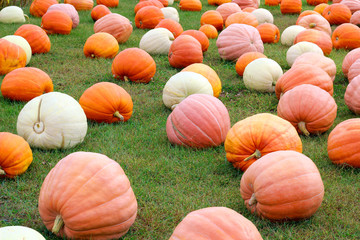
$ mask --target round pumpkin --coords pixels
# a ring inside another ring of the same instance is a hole
[[[302,1],[300,0],[281,0],[280,5],[280,10],[282,14],[300,14],[302,9]]]
[[[360,76],[358,75],[349,83],[346,89],[344,97],[345,103],[352,112],[359,115],[360,113],[360,98],[357,97],[360,92]]]
[[[216,12],[217,10],[221,15],[223,19],[223,22],[224,24],[227,18],[227,17],[234,13],[242,11],[238,4],[237,4],[233,2],[228,2],[230,3],[225,3],[220,5],[216,8]]]
[[[157,7],[153,6],[147,6],[142,8],[136,13],[135,18],[135,23],[137,28],[144,29],[152,29],[156,27],[160,22],[160,21],[164,19],[164,15],[161,10]]]
[[[106,15],[111,13],[111,12],[108,7],[104,6],[106,5],[99,5],[95,6],[91,11],[91,18],[92,18],[94,22],[101,18],[102,17]]]
[[[56,0],[33,0],[30,6],[30,8],[29,10],[31,15],[35,16],[36,17],[42,17],[47,11],[50,6],[54,4],[58,4],[58,1]]]
[[[323,51],[319,46],[314,43],[306,41],[302,41],[295,44],[288,49],[286,55],[286,60],[289,66],[291,67],[295,61],[297,57],[304,53],[308,52],[312,52],[324,55]]]
[[[298,23],[303,17],[311,15],[321,15],[317,12],[312,10],[306,10],[302,12],[301,12],[298,17],[296,23],[297,26],[298,24]]]
[[[140,48],[144,50],[151,55],[154,54],[168,55],[170,47],[173,42],[174,38],[173,34],[167,29],[165,28],[156,28],[150,30],[143,35],[140,40],[139,47]]]
[[[142,8],[146,6],[155,6],[159,8],[164,8],[164,6],[160,1],[156,0],[148,0],[144,1],[140,1],[136,4],[134,8],[134,12],[135,14]]]
[[[3,37],[3,39],[5,39],[19,46],[25,51],[26,55],[26,65],[28,65],[30,61],[32,56],[32,52],[31,47],[25,38],[22,37],[17,35],[8,35]]]
[[[244,71],[247,65],[254,60],[260,58],[267,58],[263,53],[257,52],[247,52],[240,56],[236,62],[235,68],[237,73],[239,76],[243,76]]]
[[[83,48],[84,55],[87,57],[96,58],[102,57],[103,58],[114,58],[118,52],[119,50],[119,46],[117,41],[114,36],[108,33],[104,32],[99,32],[90,36],[86,41]]]
[[[356,77],[360,74],[360,60],[358,59],[350,66],[347,76],[349,83]]]
[[[200,21],[200,25],[208,24],[212,25],[219,31],[221,31],[223,28],[223,23],[224,25],[223,19],[221,15],[218,11],[214,10],[208,10],[201,15]]]
[[[332,31],[331,27],[329,23],[325,18],[320,15],[313,14],[311,15],[305,16],[299,20],[299,21],[297,24],[304,27],[308,29],[312,29],[322,31],[326,33],[330,36],[331,36]]]
[[[350,23],[354,24],[355,25],[360,26],[360,10],[359,10],[355,12],[354,12],[351,17],[350,19]]]
[[[284,150],[292,150],[302,152],[302,142],[295,128],[287,121],[275,115],[268,113],[261,113],[246,118],[236,123],[229,131],[224,144],[226,153],[226,158],[236,168],[244,171],[259,158],[275,151]]]
[[[202,7],[202,4],[200,0],[180,0],[179,4],[179,8],[184,11],[201,11]]]
[[[271,23],[262,23],[256,27],[260,34],[261,38],[261,39],[263,42],[264,43],[275,43],[279,42],[280,38],[280,33],[279,28],[275,25]]]
[[[216,28],[212,25],[208,24],[206,24],[202,25],[199,29],[199,31],[203,32],[209,39],[214,39],[218,37],[218,32]]]
[[[166,19],[171,19],[177,22],[181,21],[180,20],[179,18],[179,14],[176,8],[172,7],[163,7],[165,8],[161,8],[162,13],[163,12],[165,20]]]
[[[324,32],[322,31],[311,29],[307,29],[303,31],[302,31],[298,34],[294,40],[294,44],[295,44],[299,42],[305,42],[303,41],[315,43],[316,45],[320,47],[323,52],[323,54],[327,56],[331,54],[332,48],[332,41],[330,36]]]
[[[93,0],[64,0],[64,3],[67,3],[73,5],[77,11],[81,11],[83,10],[85,11],[90,10],[92,9],[94,4]]]
[[[230,15],[225,22],[225,26],[226,28],[232,24],[236,23],[239,24],[244,24],[256,27],[260,24],[259,23],[256,17],[250,13],[242,11],[243,12],[237,12]]]
[[[179,22],[174,21],[176,20],[168,19],[163,19],[154,27],[157,28],[164,28],[168,29],[173,35],[175,39],[176,38],[181,34],[183,33],[183,29]]]
[[[0,177],[4,177],[13,178],[24,173],[26,171],[33,160],[33,156],[32,151],[28,143],[21,137],[17,135],[7,132],[0,132]],[[1,227],[0,232],[1,234]]]
[[[119,0],[96,0],[97,5],[100,5],[101,4],[111,8],[114,8],[118,6],[119,4]]]
[[[111,13],[102,17],[94,23],[94,31],[95,33],[102,32],[106,32],[112,35],[117,39],[118,43],[125,43],[129,38],[133,30],[133,28],[129,20],[125,17],[119,14],[115,13]]]
[[[198,30],[194,30],[190,29],[192,30],[187,30],[181,33],[181,35],[189,35],[193,37],[199,41],[202,47],[202,51],[205,52],[207,51],[210,44],[208,37],[202,32]]]
[[[0,75],[3,75],[8,73],[15,69],[22,67],[25,67],[26,63],[27,56],[26,53],[20,46],[5,39],[0,39]]]
[[[137,214],[137,202],[129,180],[120,165],[115,161],[102,154],[89,152],[75,152],[62,159],[53,167],[44,180],[41,187],[38,204],[38,208],[41,218],[47,229],[59,236],[70,239],[116,239],[126,234],[131,226],[134,222]]]
[[[62,3],[58,4],[54,4],[49,7],[47,11],[47,12],[55,10],[59,10],[64,12],[64,13],[68,14],[72,21],[72,27],[73,29],[77,27],[79,23],[79,15],[77,11],[74,6],[70,4],[65,4]]]
[[[71,33],[73,23],[69,15],[59,10],[52,10],[54,11],[46,12],[43,16],[41,22],[41,27],[45,30],[47,34],[62,34],[67,35]]]
[[[333,3],[325,8],[322,13],[322,16],[332,25],[339,25],[344,23],[348,23],[350,22],[351,14],[352,16],[350,9],[345,5],[338,3]]]
[[[42,240],[46,240],[40,233],[33,229],[28,227],[22,226],[8,226],[4,227],[1,227],[0,230],[0,235],[5,239],[23,239]]]
[[[170,47],[168,55],[168,59],[171,66],[177,68],[183,68],[191,64],[196,63],[202,63],[203,59],[203,56],[202,47],[198,40],[193,37],[189,35],[180,35],[179,37],[174,40]]]
[[[349,23],[344,23],[334,29],[331,39],[332,39],[333,47],[337,49],[350,49],[348,50],[354,49],[360,47],[360,28],[357,26],[353,24]]]
[[[51,48],[51,43],[49,38],[45,31],[40,27],[36,25],[30,24],[24,24],[18,28],[15,32],[14,35],[20,36],[26,39],[30,46],[32,51],[32,54],[45,53],[49,52]]]
[[[305,27],[297,25],[292,25],[288,27],[284,29],[284,30],[281,34],[281,44],[287,46],[292,46],[297,35],[298,34],[302,31],[306,29]]]
[[[360,48],[356,48],[347,53],[343,60],[342,65],[342,70],[343,74],[347,77],[349,69],[354,62],[358,59],[360,58]]]

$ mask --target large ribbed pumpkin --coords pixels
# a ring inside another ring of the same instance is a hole
[[[181,10],[186,11],[201,11],[202,7],[202,4],[200,0],[180,0],[179,7]]]
[[[233,240],[263,240],[255,225],[245,217],[233,210],[225,207],[209,207],[190,212],[176,227],[169,240],[188,240],[203,239],[205,235],[207,240],[218,240],[222,239]]]
[[[191,64],[196,63],[202,63],[203,59],[203,56],[202,47],[198,40],[193,37],[189,35],[180,35],[179,37],[174,40],[170,47],[168,55],[168,59],[171,66],[177,68],[183,68]]]
[[[228,161],[232,163],[234,167],[244,171],[259,158],[272,152],[282,150],[292,150],[302,152],[302,142],[295,128],[287,121],[275,115],[268,113],[260,113],[262,114],[257,114],[244,119],[236,123],[229,131],[226,137],[225,144],[226,157]]]
[[[351,14],[352,16],[350,9],[345,5],[338,3],[333,3],[325,8],[322,13],[322,16],[332,25],[337,25],[350,22]]]
[[[247,52],[254,52],[254,51],[262,53],[264,52],[264,48],[262,40],[260,35],[257,29],[249,25],[243,24],[238,24],[236,23],[232,24],[220,33],[218,38],[216,42],[221,59],[233,61],[238,59],[241,55]]]
[[[45,93],[53,91],[53,84],[51,79],[48,74],[41,70],[37,68],[31,67],[22,67],[14,70],[7,74],[3,80],[1,86],[1,92],[4,98],[15,100],[24,101],[28,101],[32,99]]]
[[[30,24],[25,24],[21,26],[15,31],[14,35],[20,36],[26,39],[30,46],[32,51],[32,54],[45,53],[49,52],[51,48],[51,43],[49,38],[45,31],[40,27],[36,25]]]
[[[198,30],[194,30],[190,29],[191,30],[187,30],[181,33],[181,35],[189,35],[193,37],[199,41],[202,47],[202,51],[205,52],[207,51],[210,44],[208,37],[202,32]]]
[[[7,177],[12,178],[25,172],[33,160],[33,156],[32,151],[28,143],[21,137],[17,135],[7,132],[0,132],[0,177]]]
[[[205,94],[192,94],[179,103],[169,116],[166,125],[166,130],[169,141],[173,144],[197,148],[215,147],[221,145],[225,140],[226,135],[230,127],[230,118],[226,107],[220,100],[213,96]]]
[[[298,220],[310,218],[318,209],[321,205],[324,194],[324,187],[321,176],[317,167],[313,161],[303,154],[295,151],[278,151],[269,154],[261,158],[249,167],[247,171],[242,175],[240,186],[240,192],[246,206],[250,211],[260,217],[274,221]]]
[[[296,24],[302,26],[308,29],[312,29],[322,31],[326,33],[330,36],[331,36],[331,31],[332,33],[331,27],[328,21],[323,17],[321,15],[311,14],[312,15],[305,16],[299,20],[300,21]]]
[[[223,22],[224,24],[227,18],[227,17],[234,13],[242,11],[238,4],[237,4],[233,2],[228,2],[230,3],[225,3],[220,5],[216,8],[216,12],[217,10],[221,15],[223,19]]]
[[[302,1],[300,0],[281,0],[280,5],[280,10],[282,14],[300,14],[302,9]]]
[[[354,62],[358,59],[360,58],[360,48],[356,48],[347,53],[343,60],[342,65],[342,70],[343,74],[347,77],[347,76],[349,69]]]
[[[120,165],[115,161],[102,154],[89,152],[75,152],[60,160],[48,174],[42,184],[38,204],[40,216],[47,229],[60,236],[70,239],[92,239],[96,240],[105,239],[116,239],[126,234],[131,226],[134,222],[137,214],[137,202],[129,180]]]
[[[115,13],[111,13],[102,17],[95,22],[94,27],[94,31],[95,33],[100,32],[106,32],[112,35],[116,38],[119,43],[125,43],[129,38],[133,30],[133,28],[129,20],[125,17],[119,14]]]
[[[119,2],[119,0],[96,0],[97,5],[100,5],[101,4],[111,8],[114,8],[118,6]]]
[[[303,31],[302,31],[298,34],[297,35],[294,40],[294,44],[305,41],[314,43],[319,46],[322,50],[324,54],[328,56],[331,53],[332,49],[332,41],[330,35],[322,31],[311,29],[307,29]]]
[[[118,52],[119,48],[119,46],[117,41],[114,36],[108,33],[104,32],[99,32],[90,36],[86,41],[83,48],[84,55],[87,57],[96,58],[102,57],[103,58],[114,58]]]
[[[228,17],[225,22],[225,26],[226,28],[232,24],[236,23],[241,24],[246,24],[251,26],[256,27],[260,24],[259,23],[256,17],[252,14],[248,12],[242,11],[241,12],[237,12],[230,15]]]
[[[41,27],[49,34],[62,34],[67,35],[71,33],[73,23],[69,15],[59,10],[52,10],[54,11],[46,12],[43,16],[41,22]]]
[[[17,68],[23,67],[27,66],[26,65],[27,56],[26,53],[20,46],[5,39],[0,39],[0,75],[3,75],[8,73]]]
[[[91,11],[91,18],[92,18],[94,22],[101,18],[102,17],[106,15],[111,13],[110,9],[104,5],[98,5],[94,7]]]
[[[79,100],[79,102],[85,113],[88,119],[93,120],[100,123],[100,122],[111,123],[120,121],[125,122],[129,120],[132,114],[133,110],[133,103],[131,97],[125,89],[116,84],[108,82],[100,82],[93,85],[84,91]]]
[[[329,158],[334,164],[338,164],[349,165],[353,167],[360,168],[360,158],[359,160],[360,148],[356,146],[360,144],[360,118],[352,118],[344,121],[340,123],[333,129],[329,135],[327,145],[327,149]]]
[[[58,1],[56,0],[33,0],[30,6],[30,8],[29,10],[31,15],[35,16],[36,17],[42,17],[47,11],[50,6],[54,4],[58,4]]]
[[[345,103],[352,112],[359,115],[360,113],[360,99],[358,96],[360,92],[360,77],[359,75],[353,79],[348,85],[346,89],[344,97]]]
[[[337,49],[352,49],[360,47],[360,28],[357,26],[353,24],[349,23],[344,23],[334,29],[332,36],[333,47]]]
[[[59,10],[64,12],[64,13],[68,14],[72,21],[72,28],[76,28],[78,26],[79,22],[79,15],[77,11],[73,5],[69,4],[65,4],[61,3],[62,4],[54,4],[49,7],[47,12],[55,10]]]
[[[135,18],[135,24],[137,28],[144,29],[152,29],[156,27],[160,22],[160,21],[164,19],[164,15],[161,10],[157,7],[153,6],[147,6],[142,8],[136,13]]]
[[[90,10],[92,9],[94,4],[93,0],[64,0],[64,3],[67,3],[73,5],[77,11],[85,10]]]

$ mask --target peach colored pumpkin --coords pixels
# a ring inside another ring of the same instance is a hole
[[[313,14],[311,15],[305,16],[298,21],[297,25],[303,26],[304,28],[308,29],[312,29],[322,31],[326,33],[327,33],[330,37],[332,32],[331,27],[329,23],[325,18],[320,15]]]
[[[355,48],[346,54],[343,60],[342,65],[342,71],[345,76],[346,77],[347,77],[349,69],[354,62],[358,59],[360,58],[360,48]]]
[[[3,75],[8,73],[15,69],[22,67],[25,67],[27,58],[26,53],[21,47],[5,39],[0,39],[0,75]]]
[[[331,39],[332,39],[333,47],[337,49],[352,49],[360,47],[360,28],[357,26],[353,24],[349,23],[344,23],[335,28],[333,32]]]
[[[352,80],[348,85],[346,89],[344,97],[345,103],[351,111],[358,115],[360,115],[360,100],[359,96],[360,92],[360,77],[359,75],[352,79]]]
[[[303,17],[311,15],[321,15],[317,12],[312,10],[306,10],[302,12],[301,12],[298,17],[296,23],[297,26],[298,24],[298,23]]]
[[[351,17],[350,19],[350,23],[354,24],[355,25],[360,26],[360,10],[359,10],[355,12],[354,12]]]
[[[314,43],[320,47],[324,54],[325,55],[329,56],[332,50],[332,41],[330,36],[326,33],[325,32],[312,29],[307,29],[303,31],[302,31],[296,36],[294,40],[294,44],[305,41]]]
[[[209,39],[214,39],[218,37],[218,32],[216,28],[213,25],[207,24],[203,25],[199,28],[199,31],[203,32]]]
[[[36,25],[30,24],[23,24],[15,31],[14,35],[20,36],[26,39],[30,46],[33,54],[46,53],[50,51],[51,47],[51,43],[49,38],[45,31],[40,27]]]
[[[64,4],[60,3],[62,4],[54,4],[49,7],[47,11],[47,12],[55,10],[59,10],[64,12],[64,13],[68,14],[72,21],[72,27],[73,29],[77,27],[79,24],[79,15],[77,11],[73,5],[69,4]]]
[[[237,4],[233,2],[228,2],[230,3],[225,3],[220,5],[216,8],[216,12],[217,10],[221,15],[223,19],[223,22],[224,24],[227,18],[227,17],[233,13],[240,12],[242,11],[238,4]]]
[[[214,10],[208,10],[201,15],[200,21],[200,25],[208,24],[212,25],[219,31],[221,31],[223,28],[223,24],[224,24],[222,16],[218,11]]]
[[[205,52],[207,51],[210,44],[209,41],[208,37],[202,32],[198,30],[187,30],[183,32],[182,31],[181,35],[189,35],[193,37],[198,40],[202,47],[202,51]]]
[[[178,68],[182,68],[186,67],[191,64],[196,63],[202,63],[203,61],[203,56],[202,47],[198,40],[193,37],[189,35],[180,35],[179,37],[174,40],[170,47],[168,57],[169,62],[172,67]]]
[[[230,15],[225,22],[225,27],[227,27],[235,23],[242,24],[246,24],[255,27],[257,27],[259,23],[257,19],[253,14],[246,12],[237,12]]]
[[[132,26],[129,20],[125,17],[119,14],[115,13],[111,13],[104,16],[95,22],[94,27],[94,31],[95,33],[100,32],[106,32],[114,36],[118,42],[119,43],[125,43],[129,38],[133,30]]]
[[[239,5],[242,10],[246,8],[251,7],[255,9],[257,9],[259,7],[260,1],[258,0],[233,0],[231,1]]]
[[[352,65],[350,66],[347,76],[349,83],[356,77],[360,74],[360,59],[356,59],[358,60],[354,61]]]
[[[73,5],[77,11],[81,11],[83,10],[85,11],[90,10],[92,9],[94,4],[93,0],[64,0],[64,3],[67,3]]]
[[[360,1],[358,0],[342,0],[340,3],[347,6],[350,10],[352,14],[359,10],[360,10]]]

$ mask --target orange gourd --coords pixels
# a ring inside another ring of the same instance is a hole
[[[66,35],[70,34],[70,33],[72,29],[72,21],[68,14],[58,10],[53,10],[55,11],[48,12],[43,15],[41,23],[41,27],[45,30],[47,34],[62,34]]]
[[[163,19],[154,27],[157,28],[165,28],[167,29],[173,34],[174,38],[178,37],[183,31],[181,24],[172,19]]]
[[[152,29],[156,27],[160,22],[160,21],[164,19],[164,15],[160,8],[153,6],[147,6],[142,8],[136,13],[135,18],[135,23],[137,28],[146,29]]]
[[[328,2],[328,0],[306,0],[307,4],[309,5],[316,6],[320,4],[327,4]]]
[[[202,51],[205,52],[207,51],[210,44],[208,37],[202,32],[198,30],[187,30],[183,32],[182,31],[181,35],[189,35],[193,37],[199,41],[202,47]]]
[[[333,3],[325,8],[322,13],[322,15],[326,20],[327,18],[328,22],[332,25],[339,25],[344,23],[348,23],[350,22],[351,14],[352,16],[350,9],[345,5],[338,3]]]
[[[218,32],[216,28],[213,25],[207,24],[203,25],[199,28],[199,31],[203,32],[209,39],[214,39],[218,37]]]
[[[335,28],[333,32],[331,39],[332,39],[333,47],[337,49],[354,49],[360,47],[360,28],[357,26],[353,24],[349,23],[344,23]]]
[[[234,23],[245,24],[255,27],[257,27],[259,24],[257,18],[253,14],[246,12],[237,12],[235,13],[234,13],[229,16],[228,17],[225,23],[225,27],[227,27]]]
[[[330,5],[326,3],[322,3],[317,5],[316,5],[313,10],[321,14],[321,16],[323,12],[326,7]]]
[[[51,47],[51,43],[49,38],[45,31],[40,27],[36,25],[30,24],[24,24],[18,28],[13,35],[17,35],[22,37],[26,39],[30,46],[33,54],[46,53],[50,51]]]
[[[85,11],[90,10],[92,9],[94,4],[93,0],[64,0],[64,3],[67,3],[73,5],[77,11],[81,11],[83,10]]]
[[[96,0],[97,5],[100,5],[101,4],[111,8],[114,8],[118,6],[119,2],[119,0]]]
[[[198,40],[193,37],[189,35],[180,35],[179,37],[174,40],[170,47],[168,57],[169,62],[172,67],[179,68],[183,68],[191,64],[196,63],[202,63],[203,59],[203,56],[202,47]]]
[[[254,60],[260,58],[268,58],[263,53],[257,52],[246,52],[240,56],[236,62],[235,68],[237,73],[239,76],[243,76],[244,71],[247,65]]]
[[[282,14],[300,14],[302,9],[302,1],[300,0],[281,0],[280,6],[280,10]]]
[[[91,11],[91,18],[92,18],[94,22],[101,18],[102,17],[106,15],[111,13],[111,12],[108,7],[107,7],[104,5],[98,5],[94,7]]]
[[[96,58],[102,57],[103,58],[114,58],[118,52],[119,50],[119,46],[117,40],[111,34],[104,32],[100,32],[92,35],[87,39],[84,45],[83,51],[85,56],[87,57]]]
[[[186,11],[201,11],[202,7],[202,4],[200,0],[180,0],[179,7],[181,10]]]
[[[46,12],[49,7],[54,4],[58,4],[58,1],[56,0],[33,0],[30,6],[30,8],[29,10],[31,15],[35,16],[36,17],[42,17]]]
[[[271,23],[262,23],[256,27],[260,34],[263,43],[277,43],[280,39],[280,32],[277,26]]]
[[[94,31],[95,33],[102,32],[106,32],[114,36],[118,42],[119,43],[125,43],[129,38],[133,30],[133,28],[129,20],[125,17],[119,14],[115,13],[111,13],[104,16],[95,22],[94,27]]]
[[[136,4],[134,8],[134,12],[136,15],[137,11],[146,6],[155,6],[159,8],[163,8],[164,7],[162,3],[160,1],[156,0],[148,0],[144,1],[141,1]]]
[[[332,49],[332,41],[330,36],[326,33],[325,32],[312,29],[306,29],[297,34],[297,35],[294,40],[294,44],[304,41],[314,43],[320,47],[325,55],[329,55],[331,53]]]
[[[223,19],[221,15],[218,11],[214,10],[208,10],[201,15],[200,21],[200,25],[208,24],[212,25],[219,31],[221,31],[223,28],[223,23],[224,25]]]
[[[3,75],[8,73],[15,69],[22,67],[25,67],[26,63],[26,57],[27,59],[26,53],[21,47],[5,39],[0,39],[0,75]]]

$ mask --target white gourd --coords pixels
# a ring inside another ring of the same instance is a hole
[[[168,5],[173,5],[174,1],[175,0],[168,0]]]
[[[251,12],[256,18],[258,21],[259,25],[263,23],[273,23],[274,19],[272,14],[269,10],[262,8],[258,8]]]
[[[171,19],[177,22],[179,22],[180,18],[179,20],[179,14],[176,8],[172,7],[166,7],[159,9],[163,12],[165,19]]]
[[[58,92],[50,92],[34,98],[27,103],[19,113],[17,121],[17,133],[25,139],[32,147],[36,147],[46,149],[70,148],[83,141],[87,131],[87,119],[85,114],[79,103],[72,97],[66,94]]]
[[[26,19],[30,18],[26,15],[25,15],[23,11],[20,7],[16,6],[7,6],[0,11],[0,23],[22,23],[26,21],[25,17]]]
[[[297,35],[297,34],[306,29],[306,28],[303,27],[299,25],[292,25],[284,29],[284,30],[281,35],[281,39],[280,40],[282,45],[288,46],[292,46]]]
[[[25,52],[27,57],[26,64],[27,66],[29,62],[30,62],[32,54],[32,50],[30,45],[26,39],[20,36],[14,35],[8,35],[2,38],[5,39],[15,44],[16,44],[22,48]]]
[[[291,67],[295,61],[297,57],[304,53],[309,52],[313,52],[321,54],[322,56],[324,55],[322,50],[319,46],[314,43],[305,41],[303,41],[295,44],[289,48],[286,54],[286,60],[289,66]]]
[[[168,29],[164,28],[156,28],[150,30],[143,35],[141,39],[138,47],[144,50],[151,55],[154,54],[160,54],[167,55],[169,52],[170,47],[174,39],[173,35]]]
[[[179,72],[171,77],[167,82],[164,87],[163,92],[163,102],[165,106],[173,110],[180,102],[188,96],[192,94],[204,94],[213,95],[213,91],[212,87],[207,78],[206,78],[200,74],[193,72]]]
[[[4,227],[0,227],[0,240],[46,240],[40,233],[33,229],[23,226],[8,226]]]

